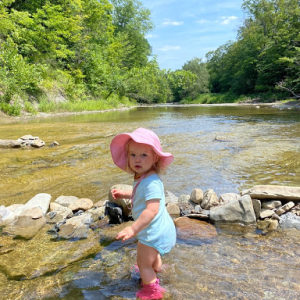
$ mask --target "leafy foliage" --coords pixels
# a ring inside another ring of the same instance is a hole
[[[230,42],[214,51],[207,54],[208,68],[210,75],[210,83],[212,92],[226,92],[230,91],[239,94],[246,94],[258,92],[270,92],[274,91],[279,82],[286,84],[293,90],[299,92],[299,68],[297,64],[299,61],[299,52],[297,49],[300,45],[300,22],[299,18],[300,8],[299,0],[245,0],[242,6],[248,16],[239,30],[236,42]]]
[[[0,68],[0,101],[7,103],[12,107],[16,102],[12,100],[17,98],[21,102],[29,98],[40,102],[51,101],[85,101],[93,99],[105,101],[111,105],[117,105],[116,101],[110,102],[118,96],[120,102],[126,95],[134,99],[138,99],[142,102],[165,102],[172,97],[166,72],[160,70],[155,59],[149,60],[151,53],[151,48],[145,36],[153,27],[150,17],[150,11],[144,8],[140,2],[135,0],[58,0],[54,1],[46,0],[33,1],[7,0],[0,2]]]

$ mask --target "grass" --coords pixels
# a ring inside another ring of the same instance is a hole
[[[77,102],[68,101],[56,103],[54,102],[50,102],[46,100],[42,100],[39,105],[39,111],[48,113],[63,112],[72,112],[93,111],[97,111],[110,109],[114,108],[125,107],[130,107],[136,104],[131,101],[125,97],[119,99],[116,97],[110,97],[109,99],[103,100],[104,99],[96,100],[88,100]]]
[[[0,110],[9,115],[14,116],[19,116],[25,113],[29,113],[33,115],[37,114],[39,112],[51,113],[70,112],[97,111],[107,110],[110,109],[124,107],[130,107],[136,105],[135,102],[126,97],[119,98],[119,97],[115,95],[111,95],[108,99],[97,99],[78,101],[68,101],[58,102],[50,101],[45,97],[41,98],[39,102],[33,102],[25,101],[21,104],[20,101],[11,104],[0,101]]]
[[[228,93],[212,93],[200,94],[196,99],[192,100],[187,98],[188,99],[184,99],[179,103],[186,104],[210,104],[233,103],[237,103],[246,101],[257,100],[260,102],[265,103],[280,101],[286,101],[287,95],[286,93],[278,93],[280,92],[274,93],[269,93],[253,94],[245,96],[246,95],[236,95],[230,92]]]
[[[179,102],[182,104],[210,104],[229,103],[234,103],[246,100],[246,96],[237,96],[231,93],[218,94],[212,93],[208,93],[204,94],[200,94],[197,98],[193,100],[189,99],[185,99]]]

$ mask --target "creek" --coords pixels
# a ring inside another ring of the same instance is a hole
[[[23,119],[8,123],[0,122],[0,139],[17,139],[26,134],[40,137],[47,145],[41,149],[0,149],[0,204],[6,206],[16,203],[25,203],[38,193],[49,193],[53,200],[62,195],[89,198],[94,202],[107,199],[108,189],[116,183],[132,184],[132,178],[117,168],[112,162],[109,149],[110,141],[114,135],[123,132],[130,132],[139,127],[151,128],[160,138],[164,151],[171,152],[175,158],[166,175],[162,176],[166,189],[176,195],[189,194],[195,188],[212,189],[219,195],[231,192],[238,193],[255,185],[266,184],[300,186],[300,112],[295,110],[248,106],[161,106],[153,107],[140,107],[129,110],[39,118]],[[251,226],[237,225],[218,226],[218,236],[210,240],[178,240],[175,248],[164,258],[168,268],[160,274],[161,283],[168,291],[164,299],[297,299],[300,294],[300,234],[297,230],[278,231],[263,235]],[[55,272],[30,279],[10,279],[0,270],[0,299],[90,299],[135,299],[138,278],[130,268],[135,262],[135,240],[123,244],[118,241],[98,239],[102,250]],[[57,141],[60,146],[50,147],[52,141]],[[20,241],[25,252],[26,241]],[[12,265],[20,263],[12,260]]]

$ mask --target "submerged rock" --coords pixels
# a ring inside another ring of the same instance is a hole
[[[181,217],[174,220],[175,225],[177,230],[177,234],[178,238],[187,240],[204,239],[208,239],[217,236],[217,231],[213,225],[204,221],[202,221],[186,217]]]
[[[30,215],[26,214],[26,210],[25,213],[18,216],[17,220],[12,223],[11,223],[3,229],[3,233],[6,234],[12,235],[19,238],[30,239],[34,237],[46,223],[46,219],[42,215],[42,217],[37,219],[33,219]]]
[[[74,242],[66,241],[63,240],[54,242],[49,239],[49,235],[42,229],[33,239],[26,241],[20,240],[18,246],[8,253],[1,255],[0,266],[1,271],[6,275],[8,279],[18,280],[25,279],[30,279],[61,270],[71,263],[98,252],[102,249],[99,242],[99,235],[95,233],[91,233],[87,239]]]

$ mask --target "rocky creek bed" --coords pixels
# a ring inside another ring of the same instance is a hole
[[[0,271],[10,280],[32,279],[41,276],[57,272],[74,262],[98,253],[106,245],[114,241],[117,232],[131,221],[129,211],[125,210],[126,204],[126,199],[114,202],[109,191],[107,200],[95,203],[90,199],[71,196],[61,196],[53,201],[50,194],[42,193],[36,195],[25,204],[14,204],[7,207],[0,205],[0,225],[1,229],[0,252]],[[254,228],[253,234],[266,234],[273,231],[293,228],[300,231],[300,187],[295,187],[268,185],[261,185],[243,191],[239,194],[228,193],[218,196],[211,188],[203,192],[200,188],[194,189],[190,195],[182,195],[178,197],[166,190],[166,206],[168,211],[173,218],[177,229],[178,239],[183,240],[197,240],[210,239],[219,234],[216,227],[225,224],[240,224]],[[131,189],[131,186],[120,184],[119,188]]]

